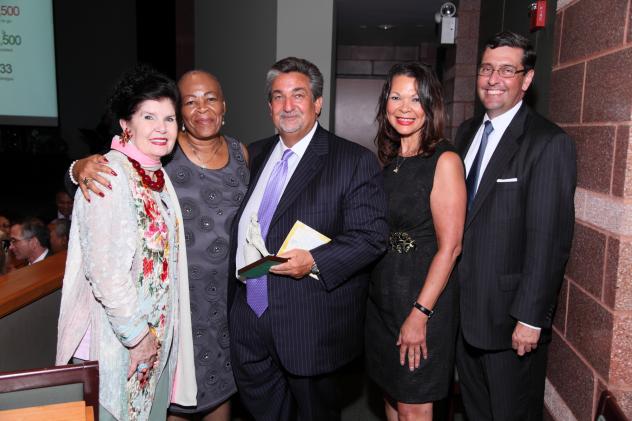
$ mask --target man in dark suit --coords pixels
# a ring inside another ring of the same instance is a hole
[[[486,44],[478,70],[477,93],[486,111],[485,115],[464,122],[458,129],[455,141],[467,168],[468,206],[461,257],[458,269],[461,292],[461,332],[457,346],[457,365],[466,412],[470,420],[542,420],[547,350],[551,335],[552,318],[570,249],[574,224],[574,194],[576,182],[576,159],[574,143],[562,129],[531,110],[522,100],[534,77],[535,53],[527,38],[511,32],[500,32]]]
[[[37,263],[45,259],[49,254],[49,233],[47,228],[41,220],[37,218],[25,218],[22,222],[12,225],[10,231],[10,244],[9,248],[18,260],[27,260],[29,265]]]
[[[233,228],[232,272],[245,265],[244,246],[253,215],[258,217],[266,247],[272,254],[277,252],[297,219],[330,238],[331,242],[311,250],[295,249],[280,255],[290,260],[273,268],[260,279],[230,282],[236,289],[229,315],[232,365],[243,403],[257,420],[292,420],[340,419],[340,406],[334,372],[360,354],[370,264],[385,251],[388,232],[385,216],[386,198],[382,187],[381,172],[376,157],[365,148],[335,136],[318,125],[317,120],[322,104],[323,77],[317,67],[306,60],[290,57],[275,63],[267,74],[267,88],[271,117],[279,134],[250,145],[251,183]]]

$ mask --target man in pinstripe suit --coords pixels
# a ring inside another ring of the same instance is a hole
[[[468,207],[461,258],[458,269],[461,291],[461,332],[457,346],[457,364],[466,412],[470,420],[542,420],[547,349],[551,336],[552,318],[570,249],[574,224],[574,193],[576,182],[576,160],[574,143],[562,129],[531,110],[521,101],[534,76],[535,52],[527,39],[513,32],[500,32],[487,43],[478,70],[477,93],[486,111],[485,115],[464,122],[457,131],[456,142],[467,169]]]
[[[273,268],[264,279],[266,283],[262,291],[254,288],[250,279],[245,286],[237,280],[230,283],[236,290],[229,315],[233,369],[243,403],[257,420],[334,420],[340,417],[339,395],[333,373],[358,355],[361,350],[369,265],[385,251],[388,232],[385,216],[386,198],[382,188],[381,173],[376,157],[363,147],[338,137],[320,127],[317,120],[322,104],[323,77],[317,67],[308,61],[291,57],[277,62],[268,73],[267,84],[271,117],[279,134],[252,144],[249,148],[251,167],[251,183],[233,229],[232,273],[245,264],[243,250],[252,215],[258,215],[267,249],[273,253],[278,250],[294,223],[299,220],[332,239],[329,243],[311,250],[290,250],[282,256],[290,260]],[[262,207],[270,201],[270,184],[281,186],[281,194],[268,226]],[[262,292],[266,301],[258,301]]]

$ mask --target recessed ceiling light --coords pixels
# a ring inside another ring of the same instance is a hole
[[[384,30],[388,30],[392,29],[396,27],[396,25],[392,24],[380,24],[376,26],[378,27],[377,28]]]

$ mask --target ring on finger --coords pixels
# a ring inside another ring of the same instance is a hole
[[[92,179],[88,177],[84,177],[82,180],[82,183],[87,187],[91,180]]]
[[[149,365],[147,363],[143,362],[137,365],[137,367],[136,371],[139,373],[149,368]]]

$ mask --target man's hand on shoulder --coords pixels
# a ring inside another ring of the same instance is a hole
[[[541,330],[536,328],[530,327],[518,321],[512,335],[512,347],[520,357],[536,349],[540,335]]]
[[[287,262],[273,266],[269,271],[277,275],[288,276],[298,279],[305,277],[311,272],[312,265],[314,264],[314,260],[311,254],[308,250],[298,249],[292,249],[277,256],[290,259]]]

